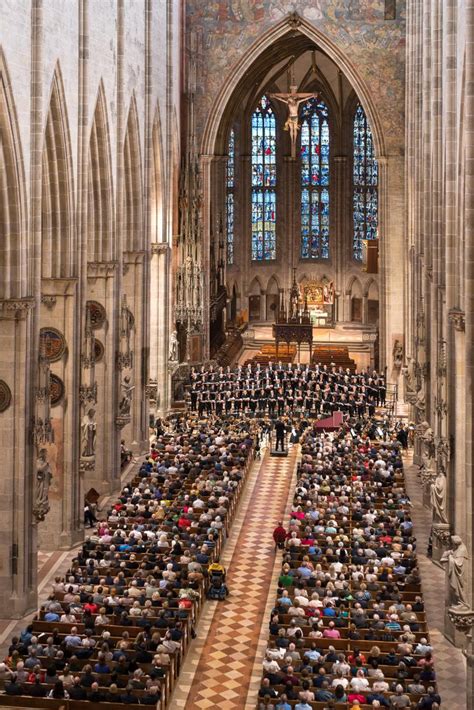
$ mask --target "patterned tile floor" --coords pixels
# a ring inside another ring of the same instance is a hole
[[[429,534],[431,526],[431,518],[430,511],[423,506],[422,489],[417,466],[412,465],[412,455],[405,457],[405,468],[406,488],[413,504],[413,509],[412,513],[417,540],[417,553],[427,617],[430,638],[433,645],[436,671],[439,691],[442,699],[442,706],[448,710],[466,710],[466,660],[460,649],[451,644],[444,635],[443,631],[445,612],[445,572],[430,560],[426,555]]]
[[[208,602],[197,631],[199,643],[194,642],[186,660],[171,703],[171,707],[195,710],[217,707],[221,710],[243,709],[258,656],[260,661],[265,640],[260,637],[261,631],[267,627],[267,603],[274,576],[275,558],[272,532],[276,524],[284,515],[297,459],[297,447],[285,458],[272,458],[266,453],[261,463],[256,465],[252,471],[222,559],[227,568],[227,579],[231,594],[225,602]]]

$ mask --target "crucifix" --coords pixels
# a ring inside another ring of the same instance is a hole
[[[284,126],[284,130],[288,130],[290,134],[291,146],[291,157],[296,158],[296,143],[298,132],[300,125],[298,122],[298,113],[299,105],[312,98],[317,98],[318,94],[316,93],[297,93],[297,85],[291,85],[289,93],[278,93],[270,94],[270,98],[274,98],[288,105],[288,116]]]

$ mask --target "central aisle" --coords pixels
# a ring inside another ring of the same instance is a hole
[[[275,557],[272,533],[278,521],[284,518],[290,488],[296,468],[298,447],[294,447],[287,458],[272,458],[266,452],[261,464],[257,462],[256,479],[248,481],[241,509],[234,524],[235,536],[231,533],[221,560],[226,564],[226,552],[233,554],[227,565],[227,581],[231,593],[225,602],[206,602],[208,610],[203,613],[203,619],[212,617],[207,635],[201,642],[201,654],[193,645],[199,646],[199,641],[194,641],[189,651],[174,697],[173,706],[190,710],[217,707],[221,710],[242,710],[245,704],[253,667],[258,650],[262,623],[267,624],[266,604],[273,576]],[[205,633],[200,624],[198,628],[198,635]],[[238,518],[244,519],[239,527]]]

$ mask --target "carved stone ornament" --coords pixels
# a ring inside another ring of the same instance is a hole
[[[164,242],[160,242],[162,243],[152,243],[151,246],[151,255],[165,253],[168,249],[168,244]]]
[[[51,406],[54,406],[60,403],[64,396],[65,392],[65,387],[63,382],[61,378],[54,374],[50,374],[50,392]]]
[[[158,399],[158,386],[156,381],[151,380],[145,387],[145,395],[148,400],[152,403],[157,403]]]
[[[119,370],[126,369],[131,369],[133,366],[133,351],[128,352],[118,352],[116,358],[117,367]]]
[[[433,525],[432,530],[432,535],[441,545],[445,546],[449,544],[451,537],[450,527],[449,524],[444,524],[440,523],[442,524],[437,524]]]
[[[6,313],[11,313],[14,317],[18,318],[22,318],[26,316],[28,312],[35,307],[35,302],[33,298],[25,298],[21,299],[6,299],[0,300],[0,310]]]
[[[104,325],[106,318],[106,311],[103,305],[96,301],[87,301],[87,307],[90,313],[90,319],[91,327],[95,330],[100,328]]]
[[[465,312],[460,309],[452,308],[448,313],[448,319],[454,326],[455,330],[462,332],[466,331],[465,330]]]
[[[95,363],[97,363],[101,362],[104,356],[105,349],[103,343],[97,339],[94,339],[94,347],[95,359]]]
[[[79,398],[81,404],[90,403],[97,403],[97,384],[95,381],[94,384],[90,386],[88,385],[81,385],[79,391]]]
[[[455,607],[450,607],[448,610],[448,616],[451,622],[457,630],[467,634],[469,633],[474,625],[474,609],[459,609]]]
[[[81,458],[80,463],[80,472],[83,473],[87,471],[91,471],[94,470],[95,466],[95,459],[91,458]]]
[[[123,415],[119,414],[115,419],[115,423],[117,428],[121,430],[122,429],[129,423],[130,423],[131,419],[130,415]]]
[[[41,303],[46,306],[49,310],[52,310],[56,304],[57,300],[56,296],[52,295],[42,295],[41,298]]]
[[[8,385],[4,380],[0,380],[0,412],[6,411],[9,407],[11,403],[11,397],[12,399],[11,391]]]
[[[55,362],[60,360],[64,354],[66,349],[66,342],[62,333],[58,330],[52,327],[45,327],[40,329],[40,343],[43,348],[42,352],[49,362]]]
[[[297,29],[301,26],[302,20],[299,14],[295,11],[294,11],[288,15],[287,22],[290,26],[293,29]]]

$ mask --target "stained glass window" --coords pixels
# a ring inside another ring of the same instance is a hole
[[[378,213],[378,167],[374,152],[372,133],[362,106],[359,104],[356,109],[353,121],[353,257],[358,261],[362,261],[363,255],[363,240],[377,238]]]
[[[226,173],[226,186],[227,190],[226,203],[226,234],[227,256],[227,264],[231,266],[234,262],[234,197],[235,175],[235,132],[232,128],[229,135],[228,148],[228,157]]]
[[[330,198],[329,187],[330,175],[329,164],[330,144],[328,114],[328,107],[323,101],[313,98],[304,104],[301,113],[301,246],[301,259],[329,259],[329,220]]]
[[[251,212],[252,248],[251,254],[252,260],[259,261],[276,259],[276,123],[274,111],[267,97],[262,96],[251,118],[251,146],[252,208]]]

